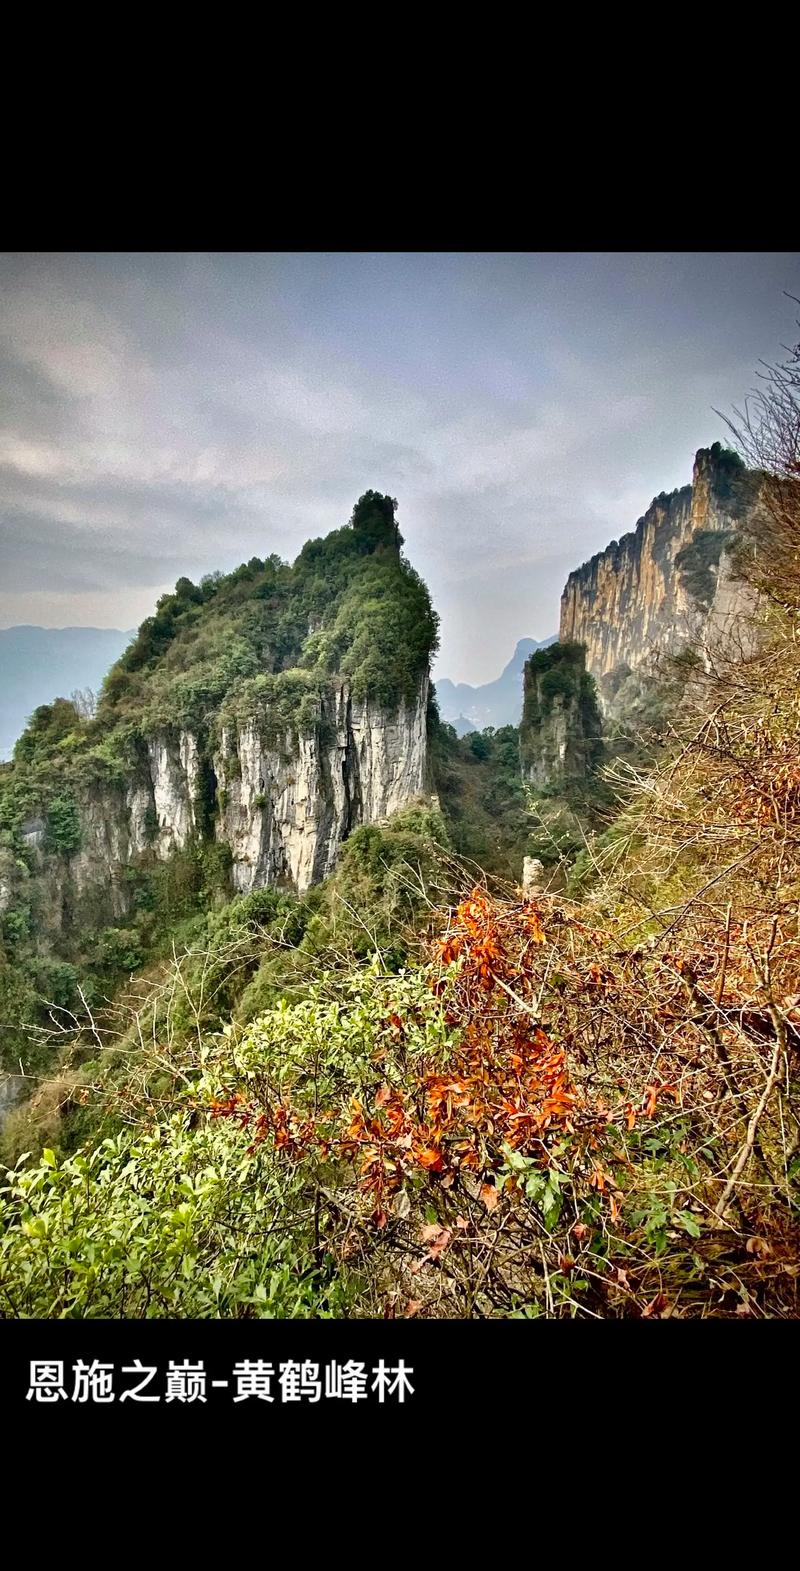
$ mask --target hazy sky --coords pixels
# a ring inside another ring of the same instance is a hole
[[[543,638],[557,629],[559,596],[569,570],[633,526],[655,493],[690,481],[694,450],[726,435],[713,406],[727,410],[752,388],[759,359],[772,359],[794,338],[797,309],[782,291],[800,295],[800,254],[314,253],[116,254],[5,255],[0,263],[0,624],[135,626],[181,574],[193,577],[274,552],[292,560],[305,539],[344,524],[358,495],[370,486],[397,496],[407,554],[428,582],[443,623],[438,674],[473,683],[495,677],[522,635]]]

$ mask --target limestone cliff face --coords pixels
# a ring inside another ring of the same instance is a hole
[[[414,698],[389,711],[369,700],[355,701],[346,681],[338,681],[322,699],[318,723],[308,735],[288,733],[264,740],[255,719],[236,732],[223,730],[219,747],[205,754],[198,738],[190,732],[160,733],[151,739],[137,777],[126,788],[97,790],[79,799],[81,848],[65,861],[53,881],[53,914],[56,927],[66,919],[62,904],[71,896],[104,889],[110,918],[121,919],[129,906],[124,868],[145,858],[165,861],[201,836],[204,780],[210,782],[213,835],[231,850],[233,888],[242,893],[277,882],[302,892],[332,871],[342,842],[354,827],[389,817],[425,790],[427,779],[427,707],[429,679],[425,673]]]
[[[62,905],[72,892],[80,897],[90,890],[105,889],[109,917],[123,918],[129,905],[122,869],[146,852],[162,862],[186,846],[196,829],[196,806],[199,768],[197,738],[183,731],[175,739],[167,733],[158,733],[147,744],[146,758],[135,779],[125,789],[108,787],[87,791],[79,797],[80,849],[50,872],[53,901]],[[56,928],[68,919],[64,908],[53,912]]]
[[[556,643],[536,653],[525,665],[523,714],[520,730],[520,758],[523,779],[538,790],[547,788],[563,793],[581,785],[600,759],[602,725],[593,682],[586,672],[584,651],[581,645]]]
[[[730,559],[725,547],[731,544],[744,517],[757,503],[757,479],[736,460],[716,444],[711,450],[701,449],[696,455],[691,486],[655,499],[637,527],[570,575],[561,599],[560,640],[585,644],[588,670],[598,681],[623,664],[633,669],[656,651],[672,651],[701,634],[707,623],[719,615],[730,618],[738,610],[738,593],[730,578]]]
[[[293,752],[290,737],[264,743],[254,723],[244,727],[236,738],[225,732],[215,768],[223,805],[216,827],[217,837],[232,848],[234,887],[242,893],[275,882],[289,883],[301,893],[332,870],[342,842],[353,827],[389,817],[423,791],[426,779],[427,755],[426,715],[429,679],[424,676],[416,699],[389,714],[368,700],[355,701],[346,682],[338,684],[322,704],[321,722],[312,735],[301,737]]]

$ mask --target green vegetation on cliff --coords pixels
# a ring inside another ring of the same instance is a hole
[[[355,698],[391,706],[415,696],[436,646],[438,620],[425,585],[401,553],[394,499],[369,491],[357,503],[348,526],[306,544],[291,568],[277,557],[255,558],[227,575],[211,574],[198,585],[183,577],[161,601],[106,678],[96,716],[84,720],[64,698],[37,710],[15,750],[13,766],[0,771],[0,826],[27,814],[61,784],[90,785],[94,779],[123,783],[137,765],[143,743],[158,732],[187,730],[215,740],[224,721],[260,717],[269,729],[310,730],[319,711],[319,695],[336,676],[347,678]]]
[[[736,451],[724,447],[716,441],[708,450],[708,456],[712,469],[712,482],[714,495],[719,505],[738,521],[743,519],[750,511],[763,483],[764,471],[759,467],[748,468],[743,459]]]
[[[675,560],[682,584],[697,606],[707,611],[712,603],[717,581],[717,571],[723,552],[735,538],[733,531],[705,529],[696,531],[690,542],[677,553]]]
[[[184,577],[160,601],[106,679],[95,716],[85,717],[64,697],[37,709],[15,749],[13,764],[0,766],[0,1064],[41,1068],[44,1051],[32,1049],[29,1027],[47,1024],[50,1009],[81,1011],[113,993],[126,977],[167,950],[180,926],[229,899],[229,849],[214,839],[215,819],[223,807],[213,768],[213,753],[246,722],[291,755],[301,735],[324,735],[323,698],[337,680],[347,681],[353,699],[392,711],[404,701],[416,701],[437,641],[437,620],[426,586],[402,555],[395,499],[370,490],[360,498],[346,527],[306,544],[291,568],[276,556],[252,560],[226,575],[211,575],[196,585]],[[148,745],[157,737],[174,746],[181,731],[191,732],[195,747],[194,840],[164,863],[157,860],[151,844],[160,829],[152,804],[143,817],[147,846],[124,866],[118,899],[107,876],[84,876],[79,889],[70,872],[71,859],[82,851],[81,814],[111,805],[111,817],[124,818],[126,793],[149,781]]]
[[[458,739],[431,714],[432,761],[440,800],[352,833],[332,877],[300,899],[275,887],[203,910],[176,874],[204,879],[204,844],[165,866],[162,890],[175,951],[62,1036],[57,1072],[9,1122],[5,1143],[12,1165],[0,1183],[0,1314],[9,1316],[244,1317],[797,1318],[800,1237],[799,906],[800,893],[799,522],[798,490],[788,490],[781,533],[765,538],[751,584],[773,590],[751,651],[686,661],[671,731],[662,725],[668,689],[644,682],[635,689],[646,769],[628,738],[629,791],[615,822],[573,862],[573,900],[553,891],[495,893],[490,880],[458,863],[484,834],[488,854],[517,868],[533,795],[521,782],[513,727]],[[531,663],[521,754],[531,772],[562,764],[568,783],[596,792],[600,718],[579,645],[544,650]],[[69,781],[62,779],[29,837],[3,843],[0,885],[33,863],[32,834],[68,858],[75,831]],[[100,935],[109,964],[132,965],[141,950],[135,922]],[[333,657],[327,644],[305,647],[308,662],[266,672],[296,682],[296,698]],[[393,507],[370,500],[360,521],[392,550]],[[9,943],[24,943],[35,916],[11,904]],[[792,418],[781,477],[798,473],[797,418]],[[62,745],[59,715],[41,722],[46,747]],[[618,671],[617,699],[636,674]],[[313,634],[334,635],[338,612]]]
[[[558,642],[534,652],[525,665],[523,714],[520,730],[520,755],[524,773],[536,783],[564,793],[585,791],[587,778],[597,769],[602,757],[602,722],[594,680],[586,671],[585,648],[580,643]]]

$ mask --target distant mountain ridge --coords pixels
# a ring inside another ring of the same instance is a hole
[[[546,648],[557,640],[557,634],[541,641],[525,638],[519,640],[512,658],[498,678],[488,683],[477,686],[461,683],[455,684],[445,677],[435,683],[441,719],[453,726],[459,736],[490,726],[518,725],[522,716],[523,693],[523,672],[526,660],[538,649]]]
[[[11,758],[14,745],[34,710],[58,697],[69,697],[73,691],[88,689],[98,691],[105,676],[133,636],[133,631],[86,627],[46,628],[30,625],[0,629],[0,762]]]

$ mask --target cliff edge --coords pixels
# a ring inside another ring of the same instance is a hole
[[[737,455],[716,444],[696,453],[691,485],[656,497],[634,529],[570,574],[561,599],[560,642],[584,644],[588,670],[603,690],[602,680],[623,665],[633,670],[657,651],[668,653],[697,638],[711,621],[736,615],[740,591],[731,576],[730,551],[742,527],[759,503],[760,475],[747,469]]]

